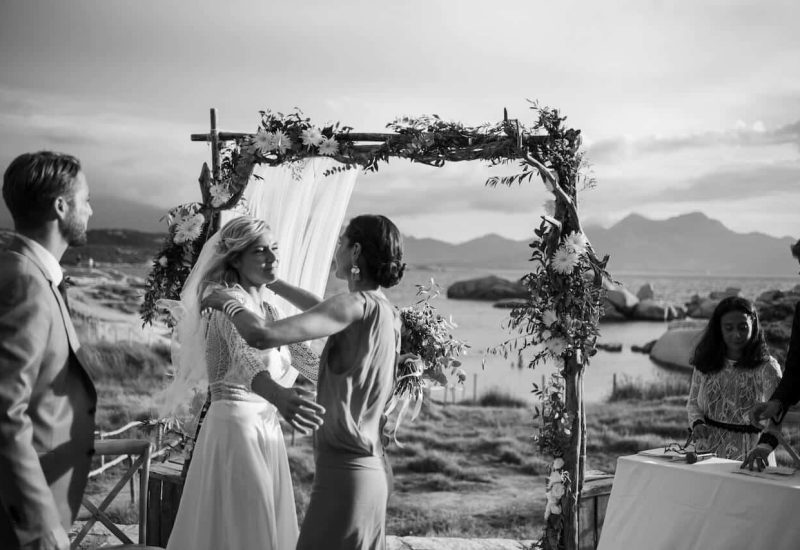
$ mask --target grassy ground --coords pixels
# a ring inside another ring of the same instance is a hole
[[[388,450],[394,474],[394,490],[389,503],[387,532],[394,535],[487,537],[537,539],[541,529],[548,460],[538,455],[533,439],[534,423],[532,412],[522,402],[507,395],[494,393],[483,396],[477,403],[453,405],[430,402],[414,423],[405,422],[397,433],[398,444]],[[587,406],[587,468],[613,472],[618,457],[686,439],[685,401],[689,383],[671,381],[643,384],[622,380],[609,402]],[[116,428],[132,420],[148,418],[153,414],[153,395],[164,386],[168,351],[164,346],[152,348],[141,344],[95,344],[85,346],[90,365],[95,373],[99,392],[98,425],[102,429]],[[294,438],[287,430],[286,439],[300,519],[307,505],[314,469],[310,437]],[[125,490],[113,505],[111,515],[123,523],[136,522],[136,509],[130,505],[129,494]],[[115,480],[114,472],[92,480],[88,491],[99,498]],[[800,429],[789,428],[789,440],[800,444]]]

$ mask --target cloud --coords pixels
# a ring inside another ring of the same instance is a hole
[[[649,136],[634,138],[627,136],[620,136],[595,142],[587,148],[587,157],[589,161],[597,163],[610,163],[623,161],[628,158],[673,153],[688,150],[704,149],[721,146],[736,147],[752,147],[769,145],[800,144],[800,121],[784,125],[769,131],[763,122],[758,120],[749,125],[740,119],[734,128],[727,130],[667,136]]]
[[[800,204],[800,163],[777,165],[760,165],[747,169],[734,171],[728,170],[716,170],[692,179],[679,189],[664,189],[651,197],[651,201],[688,202],[707,201],[725,199],[732,200],[758,197],[762,198],[776,195],[795,194]]]

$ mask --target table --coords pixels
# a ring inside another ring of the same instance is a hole
[[[731,550],[744,549],[800,550],[800,471],[792,475],[767,479],[737,473],[740,462],[714,458],[690,465],[682,461],[671,462],[666,459],[636,455],[619,458],[612,490],[597,550],[645,549],[650,550]]]

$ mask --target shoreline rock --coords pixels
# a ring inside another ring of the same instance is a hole
[[[447,298],[452,299],[465,299],[470,300],[493,301],[513,299],[522,300],[527,299],[529,293],[527,287],[519,282],[512,281],[493,275],[461,281],[458,281],[450,285],[447,290]]]

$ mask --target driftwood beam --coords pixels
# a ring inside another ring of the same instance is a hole
[[[345,139],[355,142],[384,142],[388,140],[401,140],[410,139],[410,137],[402,134],[390,133],[360,133],[351,132],[336,134],[336,138]],[[216,133],[218,141],[233,141],[254,136],[254,133],[240,132],[223,132],[221,131]],[[529,136],[524,140],[527,142],[544,143],[549,140],[549,136]],[[209,134],[191,134],[191,141],[208,142],[211,138]],[[422,134],[425,135],[434,135],[432,134]]]

